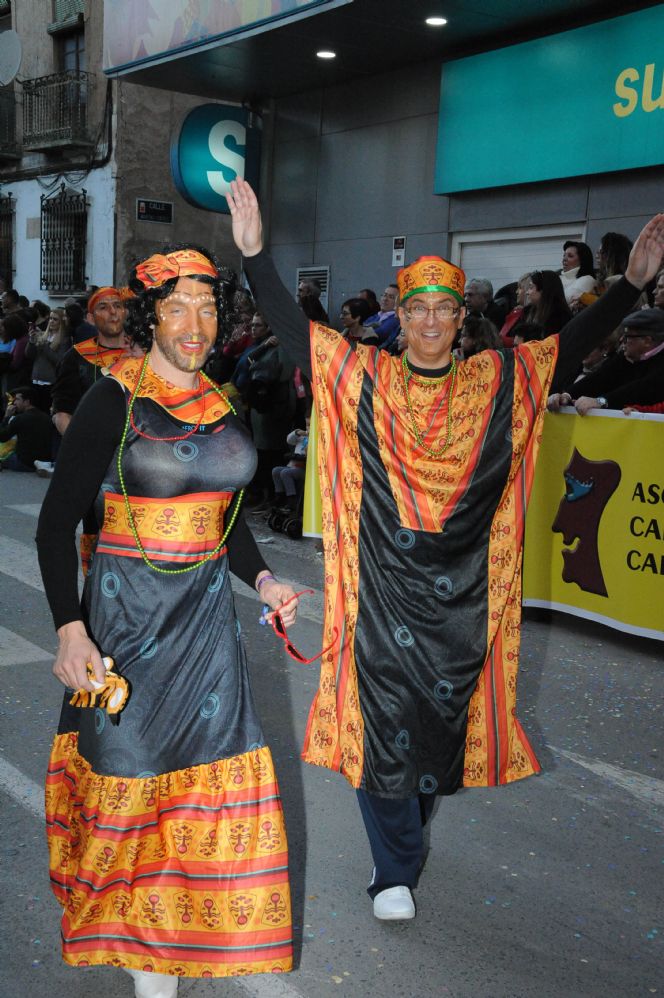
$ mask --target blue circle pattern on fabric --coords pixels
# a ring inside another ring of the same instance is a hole
[[[156,777],[156,773],[153,771],[147,771],[147,770],[139,773],[137,777],[139,779],[147,779]]]
[[[434,583],[434,591],[441,599],[448,599],[452,597],[454,590],[453,584],[450,578],[446,576],[439,576]]]
[[[442,702],[450,699],[454,690],[453,684],[447,680],[440,680],[434,688],[434,695],[437,700]]]
[[[406,750],[410,748],[410,740],[409,733],[406,729],[402,729],[396,736],[395,741],[398,747]]]
[[[426,774],[421,777],[419,785],[419,789],[421,793],[429,794],[435,792],[438,786],[438,780],[432,775]]]
[[[208,592],[213,593],[218,592],[221,588],[223,581],[223,572],[219,570],[215,570],[211,577],[210,582],[208,586]]]
[[[247,752],[252,751],[257,751],[261,749],[262,748],[261,744],[257,742],[254,742],[250,744],[246,750]]]
[[[173,451],[177,459],[183,462],[188,462],[193,460],[199,455],[199,449],[197,445],[188,439],[187,441],[180,441],[174,444]]]
[[[200,709],[200,715],[205,719],[210,719],[218,713],[220,708],[220,700],[218,695],[214,693],[210,693],[205,699]]]
[[[153,636],[147,639],[146,640],[141,647],[139,653],[141,658],[146,659],[150,659],[154,657],[158,651],[159,645],[158,638]]]
[[[115,598],[118,594],[120,590],[120,579],[114,572],[107,572],[102,576],[101,583],[101,590],[104,596],[111,598]]]
[[[401,528],[395,532],[394,538],[395,542],[398,547],[404,550],[410,550],[415,544],[416,539],[415,534],[413,531],[407,528]]]
[[[95,708],[94,723],[95,721],[95,729],[97,736],[103,732],[106,722],[106,715],[105,711],[99,708]]]
[[[407,626],[401,625],[394,631],[394,640],[402,647],[411,647],[414,643],[414,639],[412,634]]]

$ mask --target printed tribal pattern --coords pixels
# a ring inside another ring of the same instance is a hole
[[[110,366],[117,362],[119,357],[124,353],[125,347],[105,347],[97,342],[94,337],[74,345],[74,349],[81,357],[92,365],[102,369]]]
[[[209,383],[204,382],[203,400],[202,404],[200,389],[192,395],[191,390],[178,388],[157,375],[148,367],[145,373],[138,397],[149,398],[181,422],[207,425],[216,422],[230,411],[229,405]],[[137,358],[130,357],[119,360],[110,370],[110,374],[131,392],[136,386],[143,363],[143,357]],[[201,418],[203,402],[206,408]]]
[[[131,779],[96,775],[77,751],[77,735],[67,734],[55,737],[46,783],[46,813],[52,887],[63,908],[63,957],[72,966],[103,964],[184,976],[213,977],[288,971],[291,967],[291,924],[287,864],[287,846],[279,795],[269,749],[264,747],[229,759],[168,774]]]
[[[414,531],[444,532],[446,519],[461,500],[479,457],[494,398],[503,375],[501,354],[486,351],[460,366],[453,408],[454,446],[442,462],[418,452],[410,429],[398,363],[384,355],[360,345],[354,353],[338,334],[321,326],[313,326],[312,349],[315,394],[321,439],[319,454],[326,578],[324,643],[331,640],[334,625],[342,636],[339,646],[323,657],[319,689],[310,712],[303,754],[305,761],[343,772],[354,787],[360,786],[363,771],[364,727],[354,652],[359,590],[358,524],[363,484],[357,420],[363,382],[369,377],[373,385],[374,428],[404,534]],[[489,606],[485,662],[469,707],[463,783],[480,786],[510,782],[540,769],[514,713],[520,632],[520,573],[523,520],[541,434],[544,407],[557,355],[557,337],[527,344],[515,352],[511,437],[511,465],[507,483],[491,525],[488,572]],[[446,402],[439,406],[434,383],[413,379],[410,386],[419,426],[428,429],[427,444],[434,447],[446,434]]]
[[[223,533],[225,513],[234,497],[232,492],[190,494],[166,499],[129,496],[134,521],[146,553],[153,560],[185,562],[197,561],[215,549]],[[104,493],[104,520],[99,536],[96,552],[142,558],[130,528],[123,495],[108,491]],[[190,444],[183,440],[175,445],[185,451]],[[213,558],[221,558],[226,550],[225,546]]]

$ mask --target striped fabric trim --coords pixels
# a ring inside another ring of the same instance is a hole
[[[46,782],[47,831],[52,889],[63,906],[62,936],[64,961],[77,966],[104,964],[182,976],[212,977],[291,970],[291,932],[287,845],[279,795],[269,750],[265,747],[231,758],[143,779],[96,775],[77,750],[77,734],[56,735]]]

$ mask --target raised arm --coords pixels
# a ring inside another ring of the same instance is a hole
[[[243,255],[243,265],[248,277],[260,311],[295,364],[310,378],[311,374],[310,347],[310,326],[309,321],[288,292],[280,278],[270,256],[263,251],[262,220],[257,198],[250,185],[242,179],[231,181],[231,192],[226,195],[231,214],[233,235],[236,245]]]
[[[559,355],[552,386],[552,393],[562,392],[572,382],[584,357],[595,347],[603,341],[631,310],[639,294],[660,269],[664,255],[664,214],[658,214],[642,229],[633,246],[624,277],[609,288],[593,305],[577,314],[560,332]]]

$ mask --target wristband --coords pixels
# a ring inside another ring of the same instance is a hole
[[[260,593],[261,586],[266,582],[269,581],[277,582],[278,580],[271,574],[265,574],[259,580],[255,587],[258,593]]]

